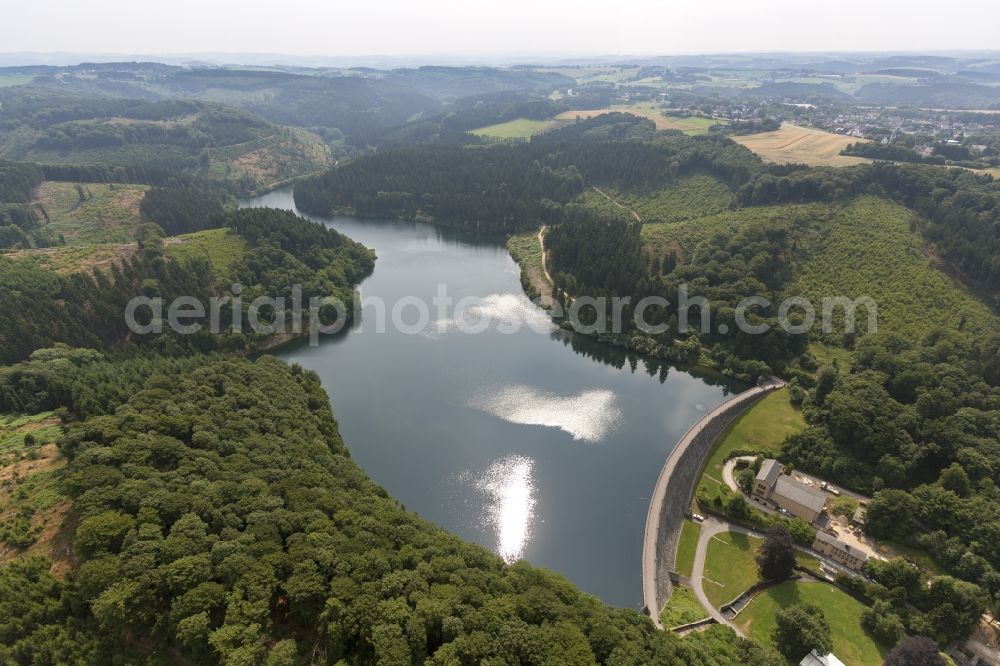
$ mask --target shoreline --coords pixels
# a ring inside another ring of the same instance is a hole
[[[755,402],[770,392],[786,385],[784,381],[772,378],[768,382],[748,389],[719,404],[694,423],[682,437],[666,459],[651,495],[644,534],[642,568],[644,608],[657,628],[662,629],[659,613],[673,591],[670,576],[674,563],[682,523],[690,505],[690,499],[707,455],[718,438],[729,424]]]

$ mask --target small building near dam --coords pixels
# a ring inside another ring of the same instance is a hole
[[[827,496],[821,490],[806,485],[794,478],[783,473],[781,465],[777,460],[769,459],[764,461],[755,479],[753,490],[753,498],[759,502],[780,509],[809,523],[813,523],[825,509]]]

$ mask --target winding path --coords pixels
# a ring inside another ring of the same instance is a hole
[[[745,635],[711,603],[704,591],[704,572],[708,546],[712,538],[724,532],[730,532],[763,539],[765,535],[760,532],[729,523],[713,517],[707,517],[702,524],[697,545],[690,579],[692,588],[699,602],[707,613],[719,623],[730,627],[740,635]],[[828,567],[847,574],[856,576],[856,573],[816,552],[809,548],[796,544],[795,550],[817,558]],[[803,579],[804,582],[812,582],[808,579]]]
[[[722,532],[730,531],[733,526],[711,517],[707,517],[702,523],[693,563],[691,579],[691,586],[698,601],[711,617],[721,624],[728,626],[741,635],[742,634],[709,600],[704,591],[703,582],[705,562],[708,545],[711,539]]]
[[[554,282],[547,268],[546,252],[544,244],[544,234],[547,228],[544,224],[539,230],[538,235],[538,239],[541,255],[541,262],[543,273],[548,282],[554,286]]]
[[[595,186],[591,187],[614,205],[631,213],[636,222],[641,222],[641,218],[637,212],[621,203],[599,188]]]

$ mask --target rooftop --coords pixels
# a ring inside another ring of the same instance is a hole
[[[827,497],[823,491],[808,486],[787,475],[779,475],[774,487],[774,494],[781,496],[819,513],[824,509]]]
[[[816,540],[824,542],[834,546],[838,549],[862,560],[868,560],[867,553],[853,546],[822,530],[816,531]]]
[[[769,488],[774,486],[775,482],[782,473],[782,465],[776,460],[772,459],[768,459],[762,462],[761,468],[756,477],[756,480],[765,482]]]
[[[846,665],[834,655],[832,653],[827,655],[819,656],[815,650],[813,650],[800,661],[800,666],[844,666]]]

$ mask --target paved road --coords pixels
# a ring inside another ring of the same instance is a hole
[[[737,461],[742,460],[752,462],[757,458],[754,456],[740,456],[731,459],[725,463],[723,470],[723,481],[732,489],[739,492],[742,492],[735,480],[734,473],[734,469]],[[843,495],[865,502],[869,502],[870,498],[829,483],[831,488],[838,490]],[[812,475],[802,472],[798,470],[794,470],[793,475],[811,481],[817,489],[824,480]],[[834,497],[831,493],[830,497]]]
[[[731,532],[764,539],[763,533],[723,521],[714,517],[708,516],[702,524],[695,554],[691,577],[691,585],[696,597],[705,611],[719,623],[730,627],[740,635],[743,635],[735,625],[724,617],[722,613],[712,605],[704,591],[704,570],[708,546],[712,538],[724,532]],[[800,552],[816,557],[825,565],[838,571],[852,575],[858,574],[810,549],[796,544],[795,549]]]
[[[754,456],[741,456],[728,460],[724,465],[722,472],[723,482],[732,490],[742,495],[747,501],[752,503],[751,506],[760,510],[763,512],[775,515],[782,515],[779,511],[754,500],[741,489],[735,479],[734,473],[736,464],[740,460],[744,460],[752,462],[756,459]]]
[[[709,542],[714,536],[730,530],[732,526],[712,517],[706,517],[701,526],[700,534],[696,549],[692,570],[691,581],[692,587],[696,597],[704,609],[719,623],[730,627],[740,635],[743,635],[736,626],[723,616],[721,612],[712,605],[704,591],[703,581],[705,561]]]

